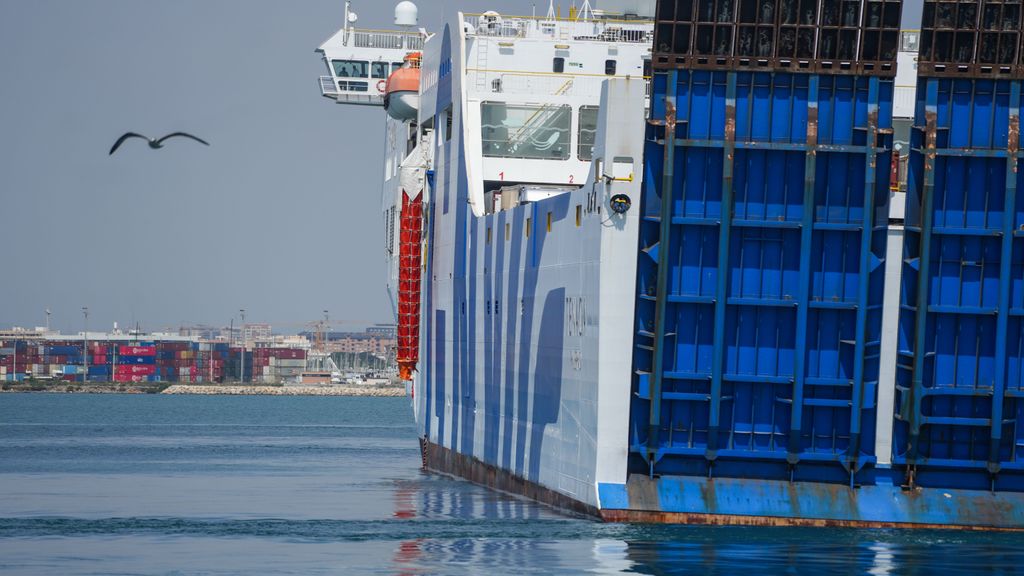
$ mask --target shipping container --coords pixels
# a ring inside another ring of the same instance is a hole
[[[114,374],[128,374],[143,375],[154,374],[158,368],[154,365],[150,364],[143,364],[121,365],[119,364],[114,370]]]
[[[45,347],[45,353],[51,355],[66,355],[81,354],[83,350],[83,346],[65,346],[63,345],[59,346],[55,345]]]
[[[117,358],[117,365],[126,364],[144,364],[155,365],[156,361],[155,356],[143,355],[145,356],[121,356]]]
[[[146,346],[119,346],[119,354],[122,356],[156,356],[156,345],[148,345]]]

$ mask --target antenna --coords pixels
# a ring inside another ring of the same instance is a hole
[[[589,21],[593,17],[593,13],[590,4],[589,0],[584,0],[577,13],[577,21],[582,19],[585,22]]]

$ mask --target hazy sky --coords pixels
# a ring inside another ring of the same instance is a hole
[[[383,110],[374,108],[340,106],[320,96],[316,78],[327,70],[313,50],[342,25],[342,0],[0,0],[0,273],[0,327],[44,325],[46,308],[51,308],[53,327],[72,332],[83,329],[82,306],[90,307],[90,330],[108,329],[114,321],[151,330],[191,323],[227,324],[244,307],[250,322],[270,322],[282,330],[297,330],[330,309],[331,318],[360,324],[393,320],[384,287],[383,233],[380,221]],[[452,10],[528,13],[533,3],[510,0],[420,0],[421,25],[436,29],[442,13]],[[210,141],[210,148],[185,140],[173,140],[156,152],[134,139],[111,157],[106,154],[116,137],[129,130],[156,136],[183,129]],[[393,1],[366,0],[354,3],[361,27],[392,27]]]

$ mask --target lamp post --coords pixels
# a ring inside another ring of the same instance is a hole
[[[241,317],[241,356],[240,373],[241,375],[240,379],[244,384],[244,367],[246,347],[245,322],[245,309],[241,309],[239,310]]]
[[[88,378],[88,369],[89,365],[88,358],[88,307],[82,307],[84,319],[83,348],[83,364],[84,368],[83,375],[83,382],[87,382]]]

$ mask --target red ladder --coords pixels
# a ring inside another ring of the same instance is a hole
[[[418,194],[414,200],[410,200],[408,194],[403,191],[400,224],[398,295],[397,359],[400,378],[407,381],[412,379],[412,375],[418,362],[421,280],[422,194]]]

